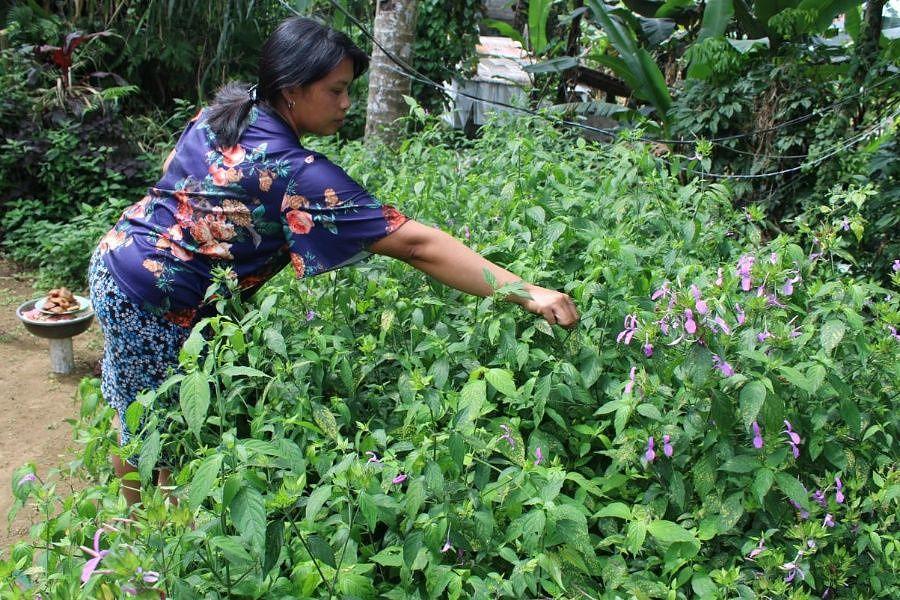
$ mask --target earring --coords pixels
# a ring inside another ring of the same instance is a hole
[[[290,111],[294,111],[293,110],[295,103],[292,99],[288,99],[287,103]]]

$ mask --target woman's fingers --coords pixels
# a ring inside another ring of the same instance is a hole
[[[564,327],[570,327],[576,324],[580,317],[573,301],[568,295],[536,286],[531,286],[529,292],[533,299],[524,306],[529,310],[541,316],[550,324],[558,324]]]

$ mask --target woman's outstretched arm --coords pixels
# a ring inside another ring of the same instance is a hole
[[[372,245],[369,250],[375,253],[396,258],[405,262],[447,285],[470,294],[485,297],[493,292],[484,275],[485,268],[491,273],[499,286],[520,281],[521,278],[487,260],[453,237],[438,229],[410,220],[394,232]],[[579,314],[571,298],[566,294],[536,286],[525,282],[524,289],[531,296],[531,300],[513,295],[507,298],[533,313],[541,315],[550,323],[570,327],[577,323]]]

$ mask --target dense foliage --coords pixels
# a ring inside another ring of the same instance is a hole
[[[465,142],[431,125],[393,151],[347,145],[336,159],[381,198],[466,239],[480,252],[538,284],[567,290],[583,312],[575,330],[557,329],[494,298],[474,299],[433,283],[403,263],[382,259],[310,280],[296,280],[284,272],[249,304],[220,300],[220,314],[198,325],[181,354],[182,371],[129,410],[129,422],[147,421],[146,443],[134,447],[144,482],[161,456],[178,464],[173,507],[158,491],[145,494],[145,507],[129,519],[106,464],[115,444],[95,381],[82,385],[84,451],[70,467],[96,483],[70,494],[26,465],[13,476],[17,505],[36,503],[43,520],[0,563],[10,597],[72,598],[121,596],[195,598],[379,597],[392,598],[616,598],[897,597],[899,488],[897,421],[899,262],[887,288],[851,265],[867,192],[851,188],[822,199],[822,208],[790,233],[767,239],[761,210],[735,211],[728,186],[680,180],[633,138],[598,147],[534,122],[494,123],[477,142]]]

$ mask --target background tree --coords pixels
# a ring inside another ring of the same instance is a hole
[[[372,51],[372,59],[369,74],[369,87],[367,107],[365,135],[367,140],[378,139],[389,141],[391,137],[391,129],[395,121],[406,114],[406,107],[403,96],[410,94],[410,80],[400,72],[398,66],[376,45]],[[416,8],[416,0],[382,0],[377,2],[373,35],[382,47],[406,64],[410,64],[415,36]]]

